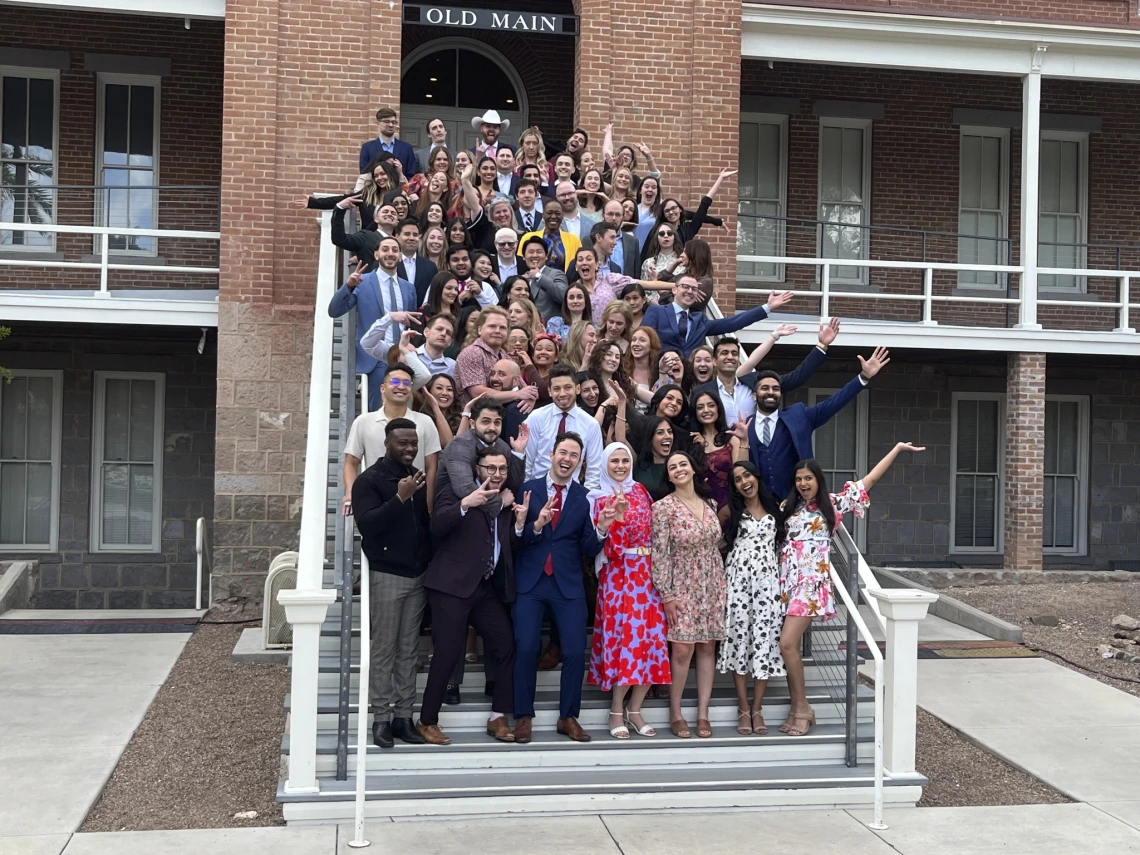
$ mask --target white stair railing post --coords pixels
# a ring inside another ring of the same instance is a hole
[[[875,599],[885,620],[886,651],[885,656],[884,764],[891,775],[915,773],[917,687],[917,651],[919,622],[926,617],[929,606],[939,598],[936,593],[907,589],[867,590],[867,595]]]

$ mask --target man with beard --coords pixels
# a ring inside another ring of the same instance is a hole
[[[530,413],[538,396],[538,389],[532,385],[510,390],[493,390],[488,385],[492,368],[496,362],[510,357],[502,347],[506,340],[509,320],[506,310],[498,306],[488,306],[481,311],[476,326],[478,337],[473,343],[462,350],[457,359],[454,378],[465,406],[475,397],[486,394],[489,400],[498,403],[518,402],[520,411]]]
[[[781,411],[782,391],[779,375],[773,371],[758,372],[755,389],[756,415],[749,429],[750,460],[756,466],[769,490],[777,497],[790,496],[795,465],[799,461],[813,458],[812,433],[828,421],[849,402],[858,395],[889,361],[889,351],[879,346],[868,360],[858,356],[861,367],[859,374],[838,391],[813,407],[796,402]]]
[[[578,387],[575,370],[561,362],[551,369],[549,386],[552,403],[536,409],[528,416],[525,426],[529,428],[529,439],[526,451],[526,480],[545,478],[548,473],[558,437],[568,432],[574,432],[582,449],[576,458],[584,475],[584,483],[587,490],[597,489],[600,482],[603,446],[600,428],[596,419],[577,406]],[[576,470],[574,475],[577,480],[580,473]]]

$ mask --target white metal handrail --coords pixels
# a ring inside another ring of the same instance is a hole
[[[355,806],[354,810],[355,828],[354,839],[347,844],[353,848],[362,848],[371,844],[364,837],[364,821],[366,794],[368,731],[368,687],[370,676],[370,567],[368,557],[361,549],[360,622],[360,633],[359,676],[357,710],[358,720],[356,753]],[[360,374],[360,385],[362,402],[360,409],[361,416],[369,412],[369,386],[367,374]],[[363,451],[359,468],[362,473],[370,463]],[[355,347],[355,341],[345,341],[344,347]],[[341,605],[351,609],[351,602]]]
[[[201,596],[203,575],[207,576],[208,584],[207,609],[212,603],[212,560],[206,520],[200,517],[196,522],[196,571],[195,610],[201,610],[202,604]]]
[[[874,662],[874,820],[868,826],[876,830],[885,830],[887,827],[883,820],[884,754],[884,659],[875,640],[852,600],[845,583],[833,566],[829,566],[829,570],[833,586],[842,599],[850,617],[857,627],[859,635],[864,641]]]
[[[877,599],[869,596],[864,592],[870,591],[881,590],[880,584],[859,550],[846,526],[840,524],[834,529],[833,536],[839,540],[847,556],[852,556],[857,569],[859,586],[864,593],[863,599],[869,606],[880,628],[886,632],[886,620],[881,611]]]

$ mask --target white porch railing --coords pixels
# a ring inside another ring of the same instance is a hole
[[[196,575],[195,598],[195,610],[202,610],[202,587],[203,577],[207,578],[208,592],[206,603],[208,609],[212,604],[212,565],[210,545],[207,526],[205,518],[198,518],[196,522]]]

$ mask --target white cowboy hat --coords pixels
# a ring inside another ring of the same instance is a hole
[[[477,116],[472,119],[472,127],[476,130],[480,130],[482,124],[500,125],[502,130],[507,130],[510,124],[510,120],[501,119],[496,110],[487,110],[483,116]]]

